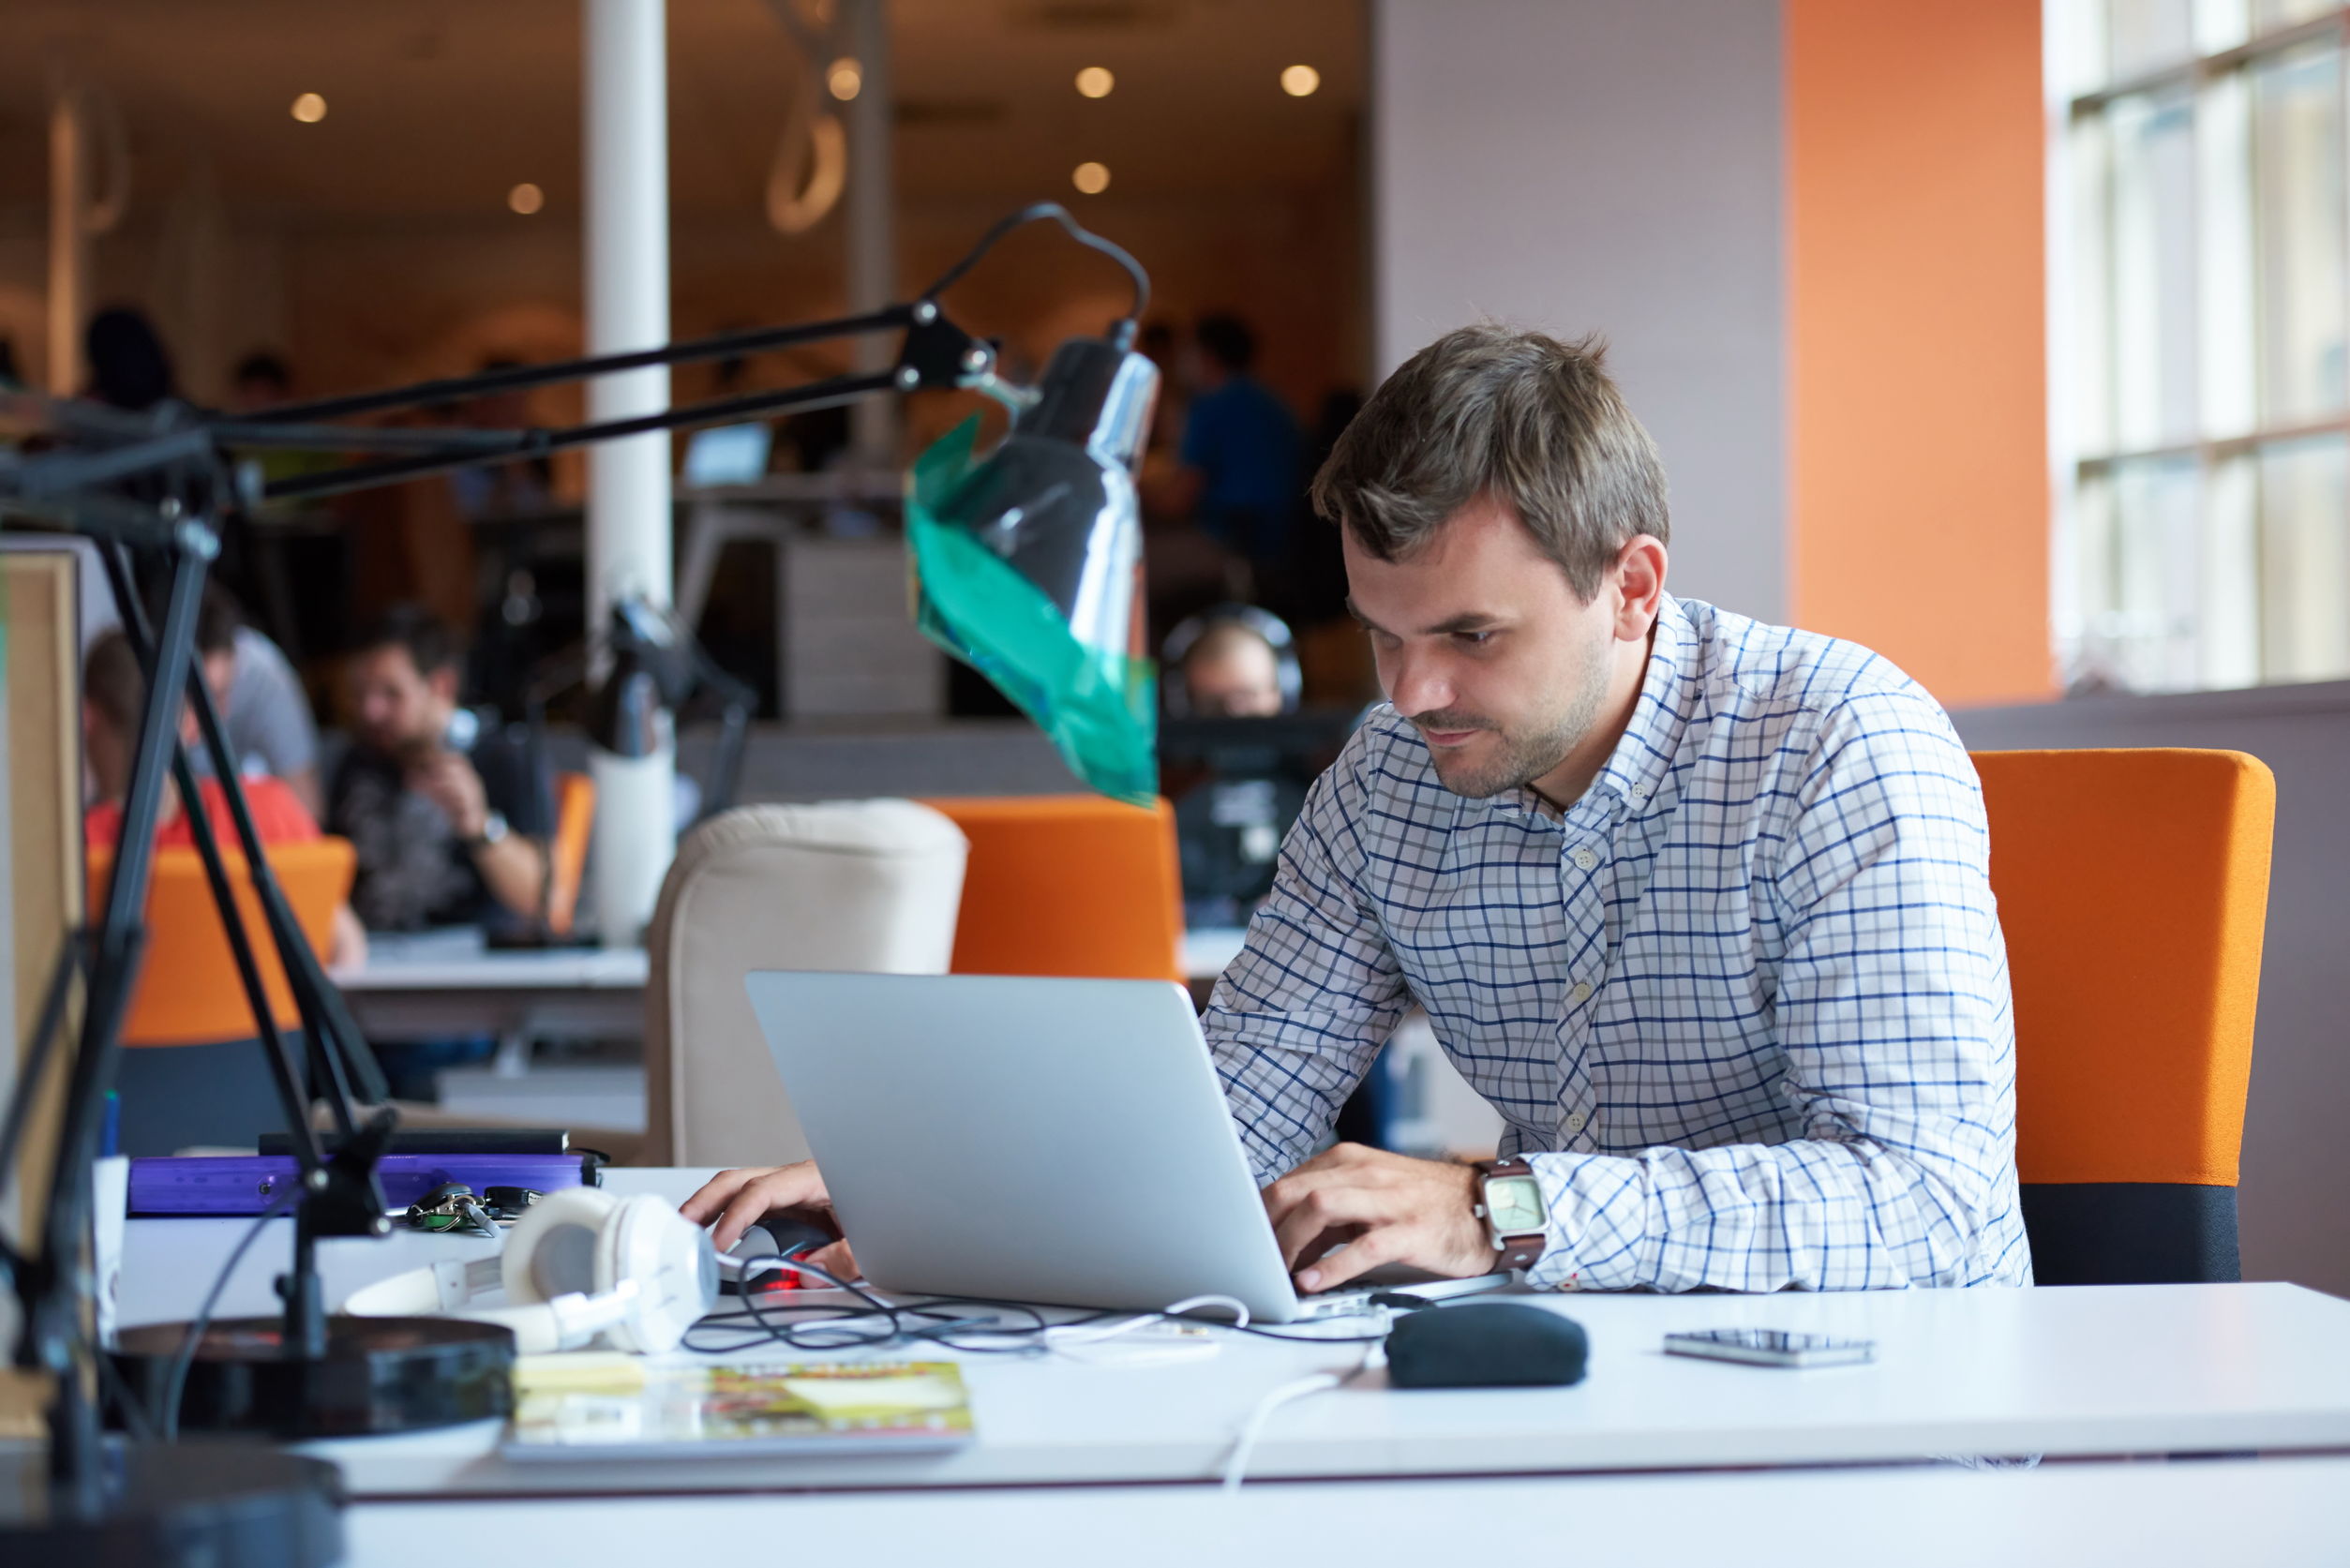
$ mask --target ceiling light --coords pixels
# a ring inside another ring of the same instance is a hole
[[[1104,98],[1114,90],[1115,80],[1113,72],[1104,67],[1089,66],[1078,71],[1075,78],[1076,90],[1084,97],[1093,99]]]
[[[1085,195],[1097,195],[1105,190],[1110,183],[1110,172],[1105,164],[1096,161],[1086,161],[1077,166],[1071,175],[1072,183],[1077,190]]]
[[[314,124],[322,120],[327,112],[327,104],[322,96],[315,92],[306,92],[299,95],[292,103],[291,113],[294,119],[304,124]]]
[[[844,57],[833,62],[827,71],[827,86],[832,97],[843,102],[856,99],[861,88],[861,69],[856,59]]]
[[[542,188],[533,183],[524,182],[512,187],[507,199],[510,209],[516,214],[527,216],[539,212],[544,205],[545,198]]]
[[[1299,64],[1285,67],[1280,74],[1280,80],[1282,90],[1290,96],[1299,97],[1310,96],[1318,89],[1321,80],[1318,70],[1311,66]]]

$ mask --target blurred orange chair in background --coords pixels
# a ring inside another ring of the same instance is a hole
[[[1990,876],[2008,948],[2016,1041],[2017,1165],[2036,1277],[2040,1284],[2229,1281],[2240,1277],[2236,1202],[2269,876],[2276,783],[2268,768],[2247,754],[2220,751],[2152,749],[1976,753],[1989,829]]]
[[[160,1047],[251,1038],[255,1031],[250,1010],[199,855],[192,847],[157,849],[147,904],[144,955],[122,1036],[126,1046]],[[355,870],[355,852],[348,840],[331,838],[269,846],[270,863],[297,923],[322,961],[331,946],[334,911],[348,898]],[[244,928],[254,948],[275,1020],[281,1027],[298,1026],[299,1018],[242,854],[223,849]],[[97,908],[111,881],[113,850],[109,846],[87,851],[91,907]]]
[[[556,807],[555,827],[548,847],[547,928],[554,936],[567,936],[572,933],[593,823],[596,791],[592,779],[585,773],[562,772],[555,780]]]
[[[1183,979],[1181,893],[1174,813],[1164,799],[1146,810],[1090,795],[946,799],[922,801],[951,819],[970,844],[951,962],[953,973]]]

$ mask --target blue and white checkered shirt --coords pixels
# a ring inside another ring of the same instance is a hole
[[[1941,708],[1890,663],[1853,645],[1667,598],[1633,718],[1596,782],[1559,818],[1525,789],[1477,801],[1444,789],[1415,730],[1387,707],[1376,710],[1313,789],[1242,952],[1220,981],[1204,1023],[1258,1179],[1290,1170],[1326,1143],[1339,1110],[1411,1001],[1423,1005],[1450,1060],[1506,1120],[1501,1149],[1531,1157],[1552,1217],[1534,1283],[1591,1289],[1838,1289],[2030,1282],[2014,1170],[2013,1042],[2004,948],[1987,879],[1986,825],[1974,769]]]

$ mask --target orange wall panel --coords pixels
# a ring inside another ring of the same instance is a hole
[[[1951,706],[2043,697],[2055,692],[2049,617],[2041,5],[2034,0],[1983,0],[1936,5],[1871,0],[1786,0],[1791,476],[1789,537],[1792,620],[1806,628],[1850,638],[1885,653]]]

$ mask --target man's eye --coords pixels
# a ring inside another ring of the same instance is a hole
[[[1463,646],[1477,648],[1488,646],[1497,634],[1490,631],[1476,631],[1474,632],[1462,632],[1454,634],[1456,641]]]

